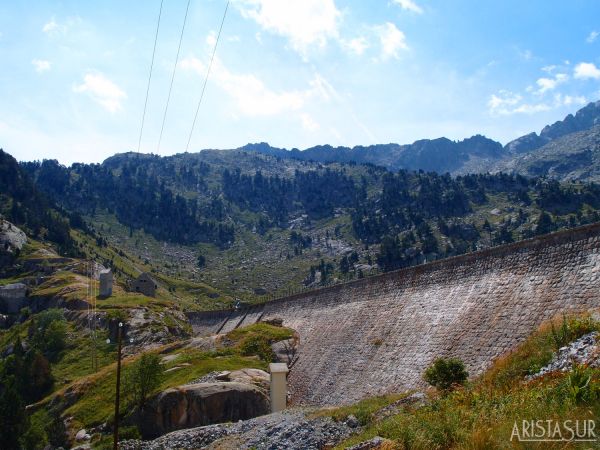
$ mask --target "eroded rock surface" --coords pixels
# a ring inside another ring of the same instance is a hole
[[[248,419],[266,414],[270,411],[269,399],[263,390],[253,385],[235,382],[216,382],[185,385],[163,391],[151,400],[141,413],[141,433],[144,438],[156,437],[175,430],[225,422],[232,422]]]

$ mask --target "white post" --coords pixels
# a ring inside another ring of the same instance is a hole
[[[268,366],[271,374],[270,383],[271,411],[273,412],[277,412],[285,409],[287,405],[287,374],[289,371],[286,363],[272,363]]]

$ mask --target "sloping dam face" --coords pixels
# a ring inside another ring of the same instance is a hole
[[[190,321],[197,334],[206,335],[226,331],[265,319],[282,318],[285,326],[295,329],[300,335],[299,359],[289,376],[293,404],[336,405],[353,402],[365,397],[392,391],[401,391],[422,385],[422,373],[435,357],[454,356],[466,362],[470,375],[477,375],[486,369],[492,361],[522,341],[542,322],[563,311],[582,310],[600,306],[600,223],[578,228],[394,272],[276,300],[248,309],[234,312],[222,311],[190,314]]]

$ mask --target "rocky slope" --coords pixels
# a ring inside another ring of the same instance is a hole
[[[545,176],[566,181],[600,181],[600,125],[594,125],[592,128],[557,137],[539,148],[493,164],[487,168],[491,171],[512,172],[527,176]]]
[[[591,145],[597,136],[597,131],[592,131],[600,122],[600,100],[587,105],[574,114],[569,114],[563,119],[543,128],[539,134],[533,132],[514,140],[503,146],[499,143],[480,135],[459,141],[454,141],[444,138],[419,140],[410,145],[384,144],[368,146],[344,147],[332,147],[327,145],[312,147],[301,151],[297,149],[289,150],[271,147],[266,143],[244,145],[240,150],[293,159],[308,161],[369,163],[382,166],[392,170],[403,169],[433,171],[440,173],[448,172],[454,175],[500,171],[516,172],[530,176],[546,175],[563,180],[579,179],[588,181],[600,179],[600,168],[593,164],[585,171],[586,155],[582,153],[582,145]],[[573,166],[581,166],[581,170],[568,170]]]
[[[353,429],[358,424],[354,421],[336,422],[328,418],[309,418],[306,413],[300,410],[272,414],[245,421],[235,423],[206,426],[173,432],[152,441],[128,441],[121,443],[121,450],[156,450],[170,448],[176,448],[189,449],[193,448],[220,449],[249,449],[272,450],[278,449],[301,450],[314,450],[329,448],[350,435]]]

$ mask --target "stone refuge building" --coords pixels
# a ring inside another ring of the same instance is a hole
[[[111,269],[105,269],[99,272],[99,283],[100,287],[99,290],[99,294],[101,298],[106,298],[112,296],[113,276]]]
[[[15,283],[2,286],[0,288],[0,312],[10,314],[15,314],[19,313],[21,308],[25,306],[28,290],[26,285],[22,283]]]
[[[146,272],[139,275],[137,279],[130,282],[130,291],[134,292],[138,292],[150,297],[155,297],[158,286],[155,280]]]
[[[463,360],[472,376],[480,375],[498,357],[508,352],[524,340],[544,321],[555,317],[559,320],[562,313],[600,308],[600,222],[535,238],[347,283],[298,294],[251,307],[235,310],[188,313],[196,335],[225,333],[237,327],[277,318],[300,335],[298,359],[289,377],[292,404],[335,405],[351,403],[368,396],[423,388],[423,371],[438,357],[457,357]]]

